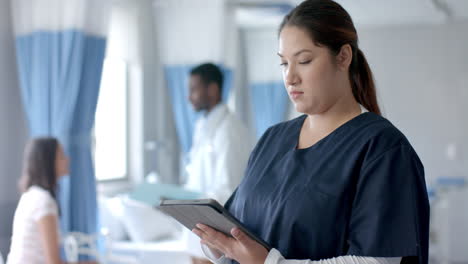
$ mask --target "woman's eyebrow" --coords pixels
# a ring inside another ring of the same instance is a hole
[[[308,52],[312,52],[312,51],[307,49],[303,49],[299,51],[294,54],[293,55],[293,56],[297,56],[301,54],[301,53]],[[281,57],[283,57],[283,55],[278,52],[277,55]]]

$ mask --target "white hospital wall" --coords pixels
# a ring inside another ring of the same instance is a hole
[[[363,29],[359,31],[362,49],[366,55],[375,75],[379,97],[385,116],[391,120],[410,140],[424,164],[428,182],[432,182],[436,178],[440,176],[468,176],[468,124],[466,116],[468,112],[468,51],[466,47],[468,42],[468,21],[441,25],[423,26],[411,26],[388,28]],[[448,144],[455,144],[457,154],[454,160],[449,160],[446,155]]]
[[[17,181],[21,171],[22,150],[27,134],[26,123],[22,107],[19,86],[17,79],[17,73],[13,35],[10,17],[10,0],[0,0],[0,106],[0,250],[4,258],[9,250],[12,222],[14,212],[18,199]]]
[[[143,102],[144,108],[143,112],[144,150],[144,174],[146,175],[152,171],[156,170],[160,175],[162,181],[174,183],[179,180],[178,173],[179,165],[178,140],[170,100],[168,100],[169,92],[166,87],[159,46],[161,42],[158,42],[157,25],[155,18],[154,6],[157,2],[149,0],[143,0],[140,5],[139,26],[141,60],[143,67]],[[152,144],[154,149],[150,148]]]
[[[155,22],[158,38],[159,60],[164,64],[176,65],[181,64],[196,64],[204,61],[225,62],[226,51],[224,47],[226,36],[224,30],[226,26],[225,21],[225,0],[180,0],[174,1],[158,0],[153,3],[154,8]]]

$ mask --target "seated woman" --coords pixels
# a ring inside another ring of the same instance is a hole
[[[46,137],[48,138],[36,138],[29,142],[25,151],[23,167],[23,174],[20,181],[20,186],[22,194],[14,216],[12,241],[9,255],[7,260],[7,264],[22,264],[26,263],[31,264],[47,263],[52,264],[61,263],[59,246],[58,209],[56,198],[56,192],[57,182],[60,177],[68,174],[68,160],[59,142],[54,138]]]

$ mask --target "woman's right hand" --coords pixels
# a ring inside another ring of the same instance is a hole
[[[239,263],[248,264],[263,264],[265,261],[269,253],[267,249],[244,233],[238,228],[231,229],[231,233],[232,237],[226,235],[206,225],[201,224],[197,224],[195,228],[192,231],[202,239],[201,243],[209,245],[209,247],[218,249],[227,258],[235,260]]]

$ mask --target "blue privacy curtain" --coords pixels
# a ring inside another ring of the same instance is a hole
[[[271,81],[267,82],[257,82],[250,85],[251,107],[255,122],[257,140],[265,132],[267,128],[277,123],[284,121],[286,117],[288,104],[288,97],[282,81]]]
[[[268,127],[285,120],[289,104],[289,100],[282,79],[279,57],[277,56],[278,46],[278,41],[277,32],[274,28],[254,29],[247,29],[243,33],[243,44],[245,48],[246,57],[246,64],[248,76],[248,84],[250,100],[250,107],[257,140],[265,132]]]
[[[107,1],[64,0],[60,1],[14,0],[12,6],[16,38],[16,49],[23,103],[27,118],[31,137],[44,136],[55,136],[60,140],[70,160],[70,175],[60,180],[58,197],[61,213],[60,225],[63,233],[74,231],[88,233],[97,233],[96,192],[95,178],[90,146],[91,140],[91,130],[93,126],[106,43],[107,23]],[[47,9],[41,8],[47,5]]]
[[[192,138],[195,122],[200,115],[194,111],[188,98],[189,94],[189,88],[188,84],[190,75],[190,70],[197,65],[172,65],[164,67],[167,87],[170,93],[176,126],[176,128],[183,153],[188,153],[192,144]],[[222,100],[226,103],[229,96],[229,93],[233,84],[233,71],[230,69],[221,65],[217,65],[222,69],[224,77],[223,88],[223,96]]]

